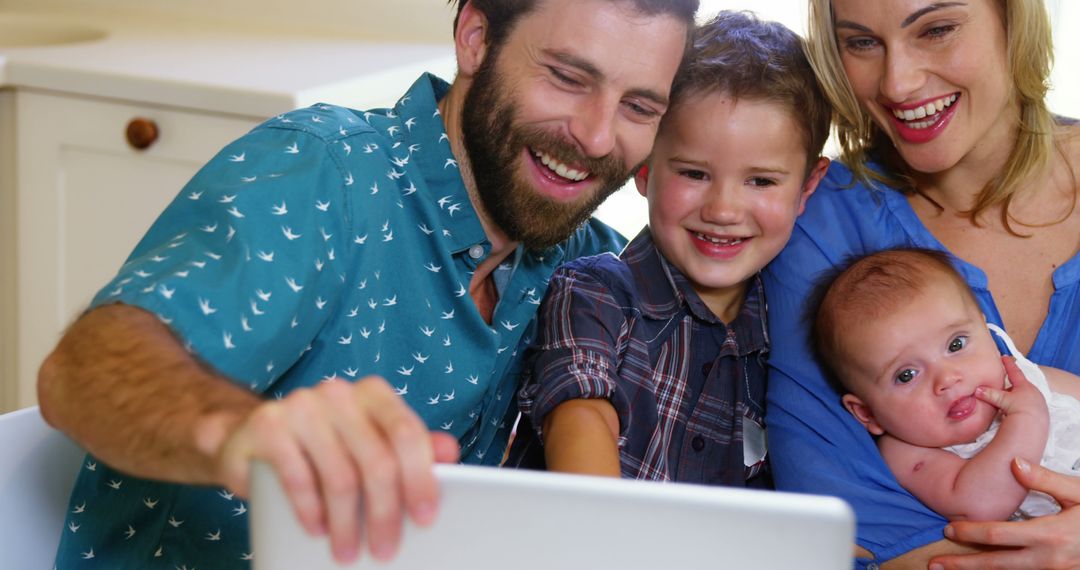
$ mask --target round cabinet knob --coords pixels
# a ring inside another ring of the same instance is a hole
[[[144,150],[149,147],[158,139],[159,131],[157,124],[151,119],[140,117],[136,117],[129,122],[126,129],[126,137],[129,144],[134,148],[138,150]]]

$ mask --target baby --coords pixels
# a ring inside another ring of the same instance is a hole
[[[986,321],[971,291],[943,252],[915,249],[885,250],[856,260],[820,286],[812,311],[812,339],[819,357],[843,386],[843,405],[876,439],[882,456],[902,486],[934,510],[951,520],[997,520],[1040,516],[1057,512],[1061,507],[1047,495],[1028,491],[1013,478],[1008,464],[1017,456],[1067,474],[1080,475],[1080,378],[1060,370],[1038,366],[1025,359],[1002,329]],[[991,331],[1004,343],[1013,357],[1001,357]]]

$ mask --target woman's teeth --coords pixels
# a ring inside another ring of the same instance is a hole
[[[564,164],[557,161],[548,154],[534,150],[533,154],[539,159],[541,163],[561,177],[577,182],[583,180],[588,177],[589,173],[584,171],[579,171],[569,167]]]
[[[718,238],[699,233],[695,233],[696,237],[702,240],[718,245],[723,245],[727,246],[734,245],[741,243],[746,238]]]
[[[950,106],[956,101],[958,96],[955,93],[947,97],[941,98],[916,108],[903,110],[897,109],[893,109],[893,113],[895,117],[908,123],[908,127],[915,129],[921,129],[926,128],[936,123],[940,113],[946,108]],[[925,121],[918,120],[926,118]]]

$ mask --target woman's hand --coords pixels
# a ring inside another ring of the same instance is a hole
[[[1013,462],[1012,471],[1019,483],[1029,489],[1045,492],[1055,498],[1063,507],[1059,514],[1018,522],[953,522],[945,530],[946,537],[956,542],[998,549],[976,554],[942,556],[931,559],[930,570],[963,569],[1055,569],[1080,568],[1080,506],[1080,478],[1057,473],[1019,459]]]

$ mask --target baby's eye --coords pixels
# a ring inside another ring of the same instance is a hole
[[[896,382],[902,384],[906,384],[910,382],[915,378],[916,374],[915,370],[911,369],[905,369],[896,374],[895,378]]]
[[[948,348],[949,352],[957,352],[964,348],[968,341],[968,336],[958,336],[950,341]]]

